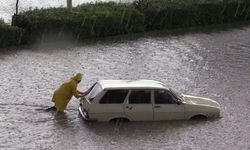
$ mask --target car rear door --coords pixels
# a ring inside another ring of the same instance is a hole
[[[108,91],[104,91],[104,93],[100,100],[97,100],[92,109],[91,108],[93,118],[94,118],[101,121],[108,121],[111,119],[118,117],[124,117],[124,100],[128,93],[128,90],[106,90]]]
[[[137,121],[152,121],[153,119],[153,115],[152,98],[152,91],[150,90],[130,90],[129,95],[127,98],[127,100],[124,106],[124,111],[126,115],[130,120]]]
[[[153,98],[154,104],[153,103],[154,116],[154,120],[158,121],[161,120],[179,120],[184,119],[184,104],[177,104],[176,98],[174,96],[170,91],[166,90],[154,90],[153,94]]]

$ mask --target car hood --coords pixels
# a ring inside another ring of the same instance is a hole
[[[207,106],[211,107],[220,108],[220,107],[219,103],[211,99],[202,97],[198,97],[189,95],[183,95],[184,98],[186,103],[196,105]]]

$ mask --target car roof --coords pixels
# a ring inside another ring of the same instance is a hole
[[[169,89],[168,87],[161,82],[153,80],[99,80],[98,82],[102,87],[104,89]]]

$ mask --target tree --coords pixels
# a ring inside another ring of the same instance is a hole
[[[16,3],[16,15],[18,15],[18,6],[19,0],[17,0]]]
[[[72,9],[72,0],[67,0],[67,7],[70,12]]]

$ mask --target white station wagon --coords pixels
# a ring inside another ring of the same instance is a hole
[[[89,90],[90,90],[89,94],[80,100],[80,104],[79,111],[85,120],[110,121],[120,120],[139,121],[148,121],[171,120],[183,120],[203,118],[216,118],[220,116],[220,105],[215,101],[207,98],[191,96],[187,95],[179,94],[174,91],[162,83],[157,81],[151,80],[100,80],[93,85]]]

